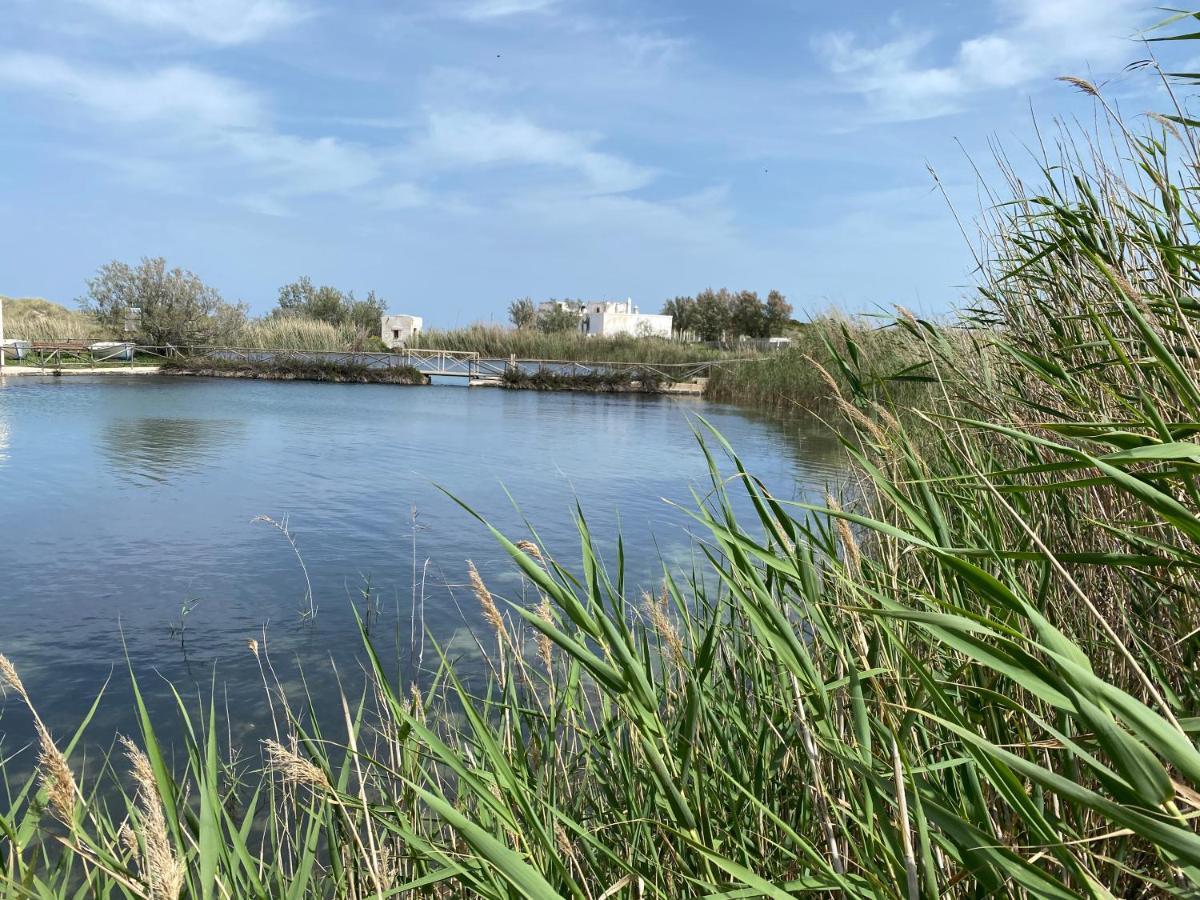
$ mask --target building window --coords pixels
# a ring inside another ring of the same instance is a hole
[[[400,333],[399,329],[393,329],[393,338],[395,339],[399,339],[400,335]]]

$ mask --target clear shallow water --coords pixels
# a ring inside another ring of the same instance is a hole
[[[125,651],[153,708],[166,714],[174,707],[168,681],[187,697],[207,696],[216,674],[217,697],[229,696],[235,738],[253,739],[267,721],[259,671],[246,639],[266,640],[280,677],[294,685],[302,665],[319,709],[339,718],[328,660],[352,683],[362,652],[350,605],[362,606],[366,581],[382,611],[375,630],[385,661],[399,651],[406,677],[420,677],[408,655],[415,580],[429,633],[454,655],[473,656],[472,629],[483,634],[465,576],[465,559],[474,560],[493,592],[520,599],[521,581],[483,527],[438,489],[439,485],[479,511],[513,539],[528,537],[522,516],[534,524],[549,549],[569,564],[578,558],[578,541],[572,519],[577,498],[601,549],[612,556],[618,520],[625,538],[628,584],[654,589],[662,557],[675,566],[690,566],[689,518],[663,500],[690,503],[689,487],[707,490],[707,468],[691,431],[698,413],[722,430],[755,474],[782,498],[819,497],[842,471],[836,444],[817,422],[771,419],[697,399],[524,392],[443,386],[417,388],[147,377],[42,379],[0,378],[0,648],[17,665],[39,710],[58,736],[74,728],[111,672],[113,679],[89,736],[106,744],[115,730],[134,731]],[[31,734],[27,714],[11,695],[0,707],[0,758],[23,746]],[[254,516],[287,517],[312,581],[317,617],[303,623],[305,577],[283,535]],[[183,638],[175,631],[184,605],[191,606]]]

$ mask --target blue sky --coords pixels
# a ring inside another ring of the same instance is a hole
[[[1093,116],[1091,102],[1054,78],[1064,73],[1093,77],[1130,114],[1165,107],[1151,76],[1123,72],[1123,65],[1147,54],[1136,32],[1163,14],[1132,0],[995,0],[820,4],[795,0],[639,3],[611,0],[3,0],[0,21],[0,293],[72,301],[90,273],[107,260],[162,255],[262,313],[273,305],[277,286],[302,274],[355,292],[378,291],[392,307],[445,327],[503,316],[514,296],[632,297],[646,310],[708,286],[784,291],[801,315],[832,305],[855,312],[899,303],[927,314],[951,309],[972,284],[970,251],[932,183],[926,164],[935,168],[965,218],[979,209],[971,157],[987,171],[990,139],[1017,150],[1032,140],[1031,107],[1041,119]]]

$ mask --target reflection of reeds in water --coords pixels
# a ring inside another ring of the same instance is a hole
[[[237,420],[192,418],[142,417],[107,420],[99,431],[99,446],[114,467],[136,478],[159,482],[166,482],[171,476],[197,470],[216,460],[229,444],[240,439],[245,424]]]

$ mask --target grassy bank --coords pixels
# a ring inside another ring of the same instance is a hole
[[[601,562],[581,519],[580,559],[567,566],[543,556],[536,534],[495,538],[525,581],[508,603],[465,566],[484,622],[490,666],[485,685],[465,686],[448,659],[427,684],[397,684],[364,636],[368,690],[345,701],[345,731],[320,733],[300,697],[269,684],[281,732],[233,759],[217,751],[226,731],[214,712],[185,729],[184,763],[171,766],[148,716],[109,767],[84,769],[39,722],[39,779],[6,787],[0,878],[14,896],[364,897],[783,898],[810,893],[869,898],[1082,898],[1196,896],[1200,889],[1200,683],[1195,674],[1200,655],[1200,248],[1196,146],[1158,130],[1104,156],[1077,156],[1066,138],[1028,195],[1016,180],[991,220],[977,322],[987,349],[906,315],[880,333],[895,341],[896,368],[860,351],[865,338],[827,346],[853,468],[847,489],[812,505],[770,496],[715,433],[699,426],[714,468],[693,509],[697,539],[694,569],[666,572],[654,595],[632,596],[617,560]],[[0,671],[20,701],[37,708],[6,659]],[[727,494],[745,492],[752,519],[739,522]]]
[[[162,361],[160,373],[165,375],[223,377],[272,380],[295,380],[321,382],[400,384],[414,385],[427,383],[427,378],[412,366],[377,368],[356,364],[282,358],[269,362],[226,360],[205,358],[176,357]]]
[[[56,303],[40,298],[5,298],[3,300],[4,338],[37,341],[65,340],[82,341],[95,341],[109,339],[104,330],[94,318],[86,313],[68,309]]]

